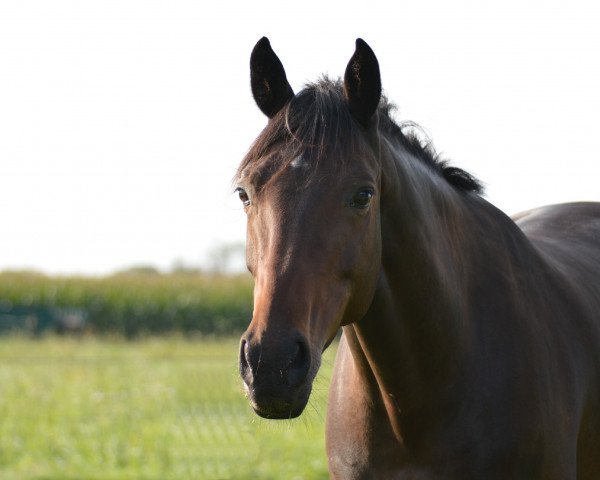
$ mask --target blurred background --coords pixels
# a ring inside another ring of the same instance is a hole
[[[244,271],[244,214],[231,182],[241,158],[266,122],[250,96],[248,62],[250,53],[258,38],[268,35],[296,91],[322,74],[341,76],[359,35],[369,43],[379,57],[384,91],[398,107],[395,118],[420,123],[442,155],[484,181],[487,199],[509,214],[548,203],[600,199],[598,145],[600,98],[600,7],[590,1],[475,2],[438,0],[383,2],[259,2],[2,0],[0,12],[0,479],[126,478],[327,478],[323,434],[327,388],[335,346],[330,349],[308,413],[297,421],[272,424],[255,418],[246,403],[237,374],[237,338],[251,318],[253,282]]]

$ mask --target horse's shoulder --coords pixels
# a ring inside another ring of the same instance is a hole
[[[550,263],[570,276],[582,277],[590,281],[600,282],[600,203],[586,202],[579,202],[546,206],[523,212],[512,217],[518,226]]]
[[[578,236],[582,238],[589,238],[596,241],[600,248],[600,202],[577,202],[551,205],[540,207],[522,212],[511,217],[528,236],[555,236],[571,238]]]

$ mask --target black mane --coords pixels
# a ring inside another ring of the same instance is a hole
[[[382,97],[378,111],[379,115],[380,128],[384,128],[393,136],[399,138],[405,149],[418,158],[435,171],[439,173],[443,178],[456,188],[463,191],[482,194],[484,190],[482,183],[471,174],[460,168],[450,165],[448,160],[440,158],[429,138],[424,134],[422,129],[415,122],[408,122],[398,125],[393,119],[391,114],[397,107],[388,101],[386,97]]]
[[[346,104],[341,80],[334,81],[324,76],[322,79],[305,87],[283,108],[275,115],[255,142],[242,162],[238,171],[238,176],[251,164],[266,156],[275,145],[284,145],[288,148],[286,157],[291,161],[308,150],[317,160],[334,153],[341,153],[341,159],[346,157],[343,153],[352,152],[365,147],[360,125],[353,119]],[[424,141],[421,129],[414,123],[397,124],[390,115],[396,107],[382,95],[377,113],[380,128],[391,136],[399,139],[403,147],[457,189],[464,192],[483,193],[483,186],[474,176],[459,168],[449,165],[448,161],[441,159],[429,141]],[[266,165],[266,170],[271,170],[270,165]]]

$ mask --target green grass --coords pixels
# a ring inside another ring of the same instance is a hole
[[[243,394],[237,371],[237,340],[191,340],[177,337],[144,339],[131,342],[118,339],[80,339],[52,337],[36,341],[18,337],[0,337],[0,480],[57,479],[317,479],[328,478],[324,445],[324,423],[327,392],[334,352],[332,347],[326,353],[320,375],[316,380],[311,402],[302,416],[295,421],[269,421],[258,418],[251,410]]]

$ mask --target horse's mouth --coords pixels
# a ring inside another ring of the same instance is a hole
[[[282,395],[268,395],[262,394],[250,388],[247,388],[247,395],[252,408],[256,414],[265,419],[292,419],[301,415],[307,405],[310,394],[311,388],[302,388],[294,392]]]
[[[263,410],[258,406],[252,403],[252,407],[255,413],[261,417],[266,419],[273,420],[281,420],[292,419],[296,418],[301,415],[305,407],[305,404],[300,407],[290,407],[289,409],[273,410],[275,409]]]
[[[292,419],[301,415],[308,403],[314,379],[320,366],[320,357],[301,335],[301,341],[287,342],[291,345],[284,354],[278,357],[272,355],[268,362],[264,357],[270,354],[269,348],[256,343],[253,345],[243,337],[240,348],[240,374],[242,378],[247,398],[256,414],[265,419]],[[271,350],[277,347],[271,346]]]

